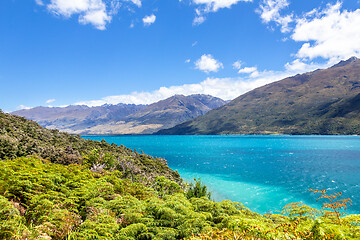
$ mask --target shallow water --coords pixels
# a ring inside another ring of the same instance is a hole
[[[185,180],[190,181],[194,178],[200,177],[213,193],[213,198],[218,201],[224,199],[241,202],[252,210],[261,213],[269,211],[279,211],[287,203],[300,201],[321,209],[321,202],[316,202],[316,196],[306,190],[310,188],[328,189],[329,193],[343,192],[343,198],[352,198],[353,204],[349,209],[348,213],[360,213],[360,137],[356,136],[82,136],[86,139],[99,140],[104,139],[108,142],[126,146],[138,151],[142,150],[149,155],[166,158],[171,169],[177,170]]]

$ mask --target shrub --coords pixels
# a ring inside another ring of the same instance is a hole
[[[211,194],[207,189],[207,186],[202,184],[201,179],[195,179],[194,177],[194,180],[195,184],[191,183],[190,184],[188,189],[187,190],[186,195],[189,199],[194,197],[197,198],[206,197],[210,200]]]

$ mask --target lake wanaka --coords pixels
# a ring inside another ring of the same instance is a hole
[[[282,207],[288,203],[295,202],[301,202],[320,209],[322,201],[316,202],[317,196],[307,190],[310,189],[328,189],[328,193],[342,192],[341,198],[351,198],[353,205],[348,208],[348,213],[360,213],[360,136],[354,136],[83,136],[83,138],[94,140],[105,140],[109,143],[113,143],[141,151],[153,156],[165,158],[171,168],[178,171],[184,180],[189,182],[194,178],[200,178],[209,188],[215,201],[226,199],[242,203],[251,210],[261,213],[281,211]]]

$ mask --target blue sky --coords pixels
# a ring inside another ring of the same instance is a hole
[[[360,55],[360,3],[356,0],[333,1],[249,0],[45,0],[1,0],[0,5],[0,81],[1,85],[0,108],[9,111],[38,106],[63,106],[73,104],[95,105],[125,103],[151,103],[178,94],[187,95],[197,93],[210,94],[227,100],[232,99],[256,87],[299,73],[327,67],[342,59]]]

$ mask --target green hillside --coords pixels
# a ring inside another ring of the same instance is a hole
[[[225,200],[218,203],[210,200],[206,187],[199,180],[193,185],[185,186],[178,174],[167,167],[165,160],[155,158],[134,152],[122,146],[111,145],[104,142],[84,140],[79,137],[43,128],[34,122],[0,112],[0,239],[23,240],[78,240],[94,239],[109,240],[161,240],[190,239],[194,240],[209,239],[360,239],[360,215],[351,215],[338,218],[343,212],[345,206],[350,204],[345,199],[345,205],[319,211],[299,203],[285,205],[281,214],[270,213],[262,215],[253,212],[246,208],[242,204]]]
[[[328,69],[316,71],[292,77],[258,88],[239,97],[227,104],[204,115],[171,128],[159,131],[158,134],[282,134],[301,134],[308,135],[313,134],[334,135],[343,134],[347,135],[360,134],[360,60],[356,58],[351,58]]]
[[[35,155],[43,159],[51,161],[49,162],[67,165],[72,164],[86,164],[92,169],[97,171],[106,170],[120,170],[125,177],[129,177],[148,182],[154,180],[156,176],[160,175],[179,183],[182,181],[178,173],[172,170],[168,167],[165,159],[157,158],[141,153],[139,153],[123,146],[118,146],[114,144],[109,144],[104,141],[100,142],[82,139],[79,135],[72,135],[54,130],[49,130],[42,127],[33,121],[27,120],[25,118],[4,113],[0,111],[0,159],[11,159],[31,155]]]

